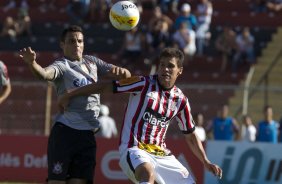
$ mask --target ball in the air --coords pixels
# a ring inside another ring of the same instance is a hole
[[[112,6],[110,11],[109,18],[111,23],[115,28],[119,30],[126,31],[130,30],[137,26],[138,22],[139,22],[140,14],[137,6],[133,3],[129,1],[118,1]]]

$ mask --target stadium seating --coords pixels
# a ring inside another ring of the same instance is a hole
[[[29,11],[32,22],[32,37],[19,37],[16,42],[6,38],[0,37],[0,60],[2,60],[8,65],[9,73],[13,86],[13,91],[10,97],[4,104],[0,106],[0,120],[1,124],[0,128],[7,133],[21,132],[30,134],[35,133],[42,133],[44,126],[46,90],[46,86],[34,77],[18,56],[18,51],[24,47],[30,46],[37,52],[38,60],[42,66],[47,66],[56,58],[62,57],[59,45],[59,34],[63,28],[69,25],[69,18],[64,11],[67,0],[56,0],[57,10],[44,11],[40,10],[40,1],[29,1],[30,5]],[[244,77],[248,67],[244,67],[235,75],[230,75],[230,66],[224,74],[219,72],[221,60],[214,48],[214,41],[220,32],[223,25],[227,23],[233,26],[238,31],[244,26],[250,26],[252,32],[256,38],[256,52],[258,56],[261,51],[270,40],[272,34],[276,31],[276,27],[281,24],[281,15],[262,13],[260,14],[251,12],[246,0],[213,0],[214,13],[211,30],[212,36],[211,41],[207,49],[207,57],[201,58],[195,57],[192,61],[188,61],[183,74],[179,79],[178,84],[183,87],[183,91],[189,98],[193,112],[204,112],[206,120],[215,116],[219,104],[227,103],[229,98],[234,95],[232,90],[212,90],[206,89],[207,85],[237,85]],[[106,61],[118,65],[122,63],[113,56],[120,47],[122,43],[124,32],[115,30],[106,19],[100,19],[99,23],[88,22],[83,25],[86,37],[85,44],[85,53],[94,54]],[[101,101],[111,107],[111,114],[117,121],[120,127],[123,117],[123,110],[126,106],[127,99],[127,95],[120,95],[119,98],[111,95],[101,94]],[[144,5],[144,10],[141,16],[140,25],[145,25],[149,20],[152,15],[151,1],[146,1],[142,1]],[[6,12],[1,8],[10,1],[4,0],[0,2],[0,17],[2,21],[8,15],[16,16],[18,9],[13,9]],[[136,62],[136,71],[132,71],[136,74],[144,73],[148,74],[149,66],[144,64],[143,58],[138,58],[138,62]],[[53,90],[52,109],[52,117],[57,110],[55,93]],[[192,9],[195,7],[197,0],[190,0]],[[26,82],[39,83],[38,86],[27,85]],[[206,87],[200,90],[192,88],[198,85]],[[169,15],[174,20],[176,15],[170,12]],[[179,6],[185,1],[181,0]]]

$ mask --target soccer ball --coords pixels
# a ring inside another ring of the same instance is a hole
[[[129,1],[118,1],[112,6],[109,14],[109,18],[111,23],[115,28],[119,30],[126,31],[130,30],[137,26],[138,22],[139,22],[140,14],[138,9],[136,5],[133,3]]]

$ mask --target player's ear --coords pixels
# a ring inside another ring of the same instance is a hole
[[[182,74],[183,68],[182,66],[180,69],[179,67],[178,75]]]

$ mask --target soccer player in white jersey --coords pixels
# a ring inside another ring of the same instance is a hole
[[[125,173],[134,183],[147,184],[154,184],[155,181],[159,184],[191,184],[195,183],[190,173],[172,154],[165,145],[165,136],[169,125],[174,117],[177,119],[179,127],[184,134],[187,144],[204,165],[204,167],[220,178],[222,177],[222,171],[219,166],[210,162],[206,155],[201,142],[195,134],[195,126],[191,114],[191,109],[187,98],[175,84],[177,77],[182,73],[183,69],[184,54],[180,50],[173,48],[165,48],[161,53],[159,59],[159,65],[157,75],[145,76],[138,76],[113,82],[111,85],[102,83],[97,85],[88,85],[67,93],[59,99],[59,104],[66,109],[69,98],[76,96],[85,95],[93,92],[102,91],[108,91],[112,90],[115,93],[129,93],[130,95],[121,132],[121,139],[119,147],[120,157],[120,166]]]
[[[83,96],[72,99],[68,107],[63,113],[59,113],[56,118],[49,137],[48,148],[48,184],[84,184],[93,182],[93,177],[96,161],[96,143],[93,129],[98,129],[99,125],[98,117],[99,113],[100,95],[91,93],[87,96]],[[58,96],[64,93],[68,90],[78,88],[84,85],[97,83],[98,77],[107,76],[113,77],[116,79],[130,77],[131,75],[128,70],[107,63],[93,56],[83,54],[84,46],[84,36],[82,30],[79,26],[70,26],[63,31],[61,36],[60,45],[63,51],[64,57],[58,59],[52,64],[45,68],[41,67],[36,60],[36,53],[30,47],[24,48],[20,51],[20,56],[38,78],[48,81],[52,81],[54,83],[56,90]]]
[[[2,104],[7,98],[10,95],[11,91],[11,87],[10,80],[8,75],[8,71],[6,66],[1,60],[0,62],[0,104]]]

